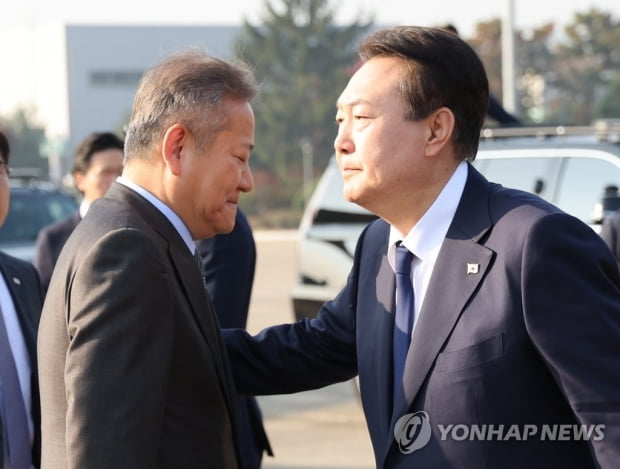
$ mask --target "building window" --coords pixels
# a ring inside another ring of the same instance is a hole
[[[99,70],[90,72],[90,81],[92,86],[105,87],[136,87],[143,74],[143,70],[136,70],[114,71],[104,70],[106,71]]]

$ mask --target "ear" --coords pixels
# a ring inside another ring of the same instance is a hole
[[[84,180],[85,174],[81,171],[75,171],[72,175],[75,187],[77,188],[79,192],[83,193],[85,191],[82,189],[82,185]]]
[[[453,113],[448,107],[442,107],[435,111],[427,118],[428,128],[428,133],[426,149],[426,154],[429,156],[434,156],[444,151],[446,145],[451,145],[451,141],[455,125],[455,118]]]
[[[164,163],[171,173],[178,177],[181,173],[182,161],[182,157],[190,135],[189,129],[185,126],[181,124],[174,124],[166,130],[162,144],[162,156]]]

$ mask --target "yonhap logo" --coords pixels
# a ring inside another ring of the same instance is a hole
[[[438,424],[435,429],[440,441],[452,440],[461,442],[466,441],[526,441],[534,439],[541,441],[602,441],[605,436],[605,424],[544,424],[540,425],[528,424],[466,424]],[[394,428],[394,436],[401,453],[410,454],[426,446],[430,440],[433,433],[429,415],[424,411],[405,414],[396,421]]]
[[[429,415],[423,411],[419,411],[412,414],[406,414],[399,418],[394,427],[394,435],[400,451],[404,454],[409,454],[424,447],[430,440],[431,436],[431,429]]]

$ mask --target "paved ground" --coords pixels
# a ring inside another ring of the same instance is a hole
[[[361,408],[351,383],[341,383],[318,390],[285,396],[258,397],[265,419],[266,429],[276,456],[264,460],[263,469],[371,469],[375,467],[373,455]],[[259,232],[255,233],[257,245],[257,267],[248,323],[248,329],[254,333],[269,325],[292,321],[294,317],[289,296],[295,277],[296,245],[295,232]]]

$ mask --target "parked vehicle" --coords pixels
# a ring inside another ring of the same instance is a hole
[[[588,224],[598,232],[603,218],[620,207],[620,122],[600,122],[593,126],[573,127],[519,127],[486,129],[482,132],[479,151],[473,165],[492,182],[535,193]],[[334,298],[344,285],[351,266],[356,241],[363,228],[376,217],[359,206],[345,201],[342,195],[342,181],[334,158],[332,158],[310,200],[302,219],[299,230],[297,278],[291,296],[296,319],[315,316],[323,302]]]
[[[61,191],[40,183],[11,181],[9,214],[0,230],[0,250],[20,259],[32,262],[34,255],[36,238],[40,229],[48,224],[64,219],[74,213],[77,209],[78,204],[74,197]]]

